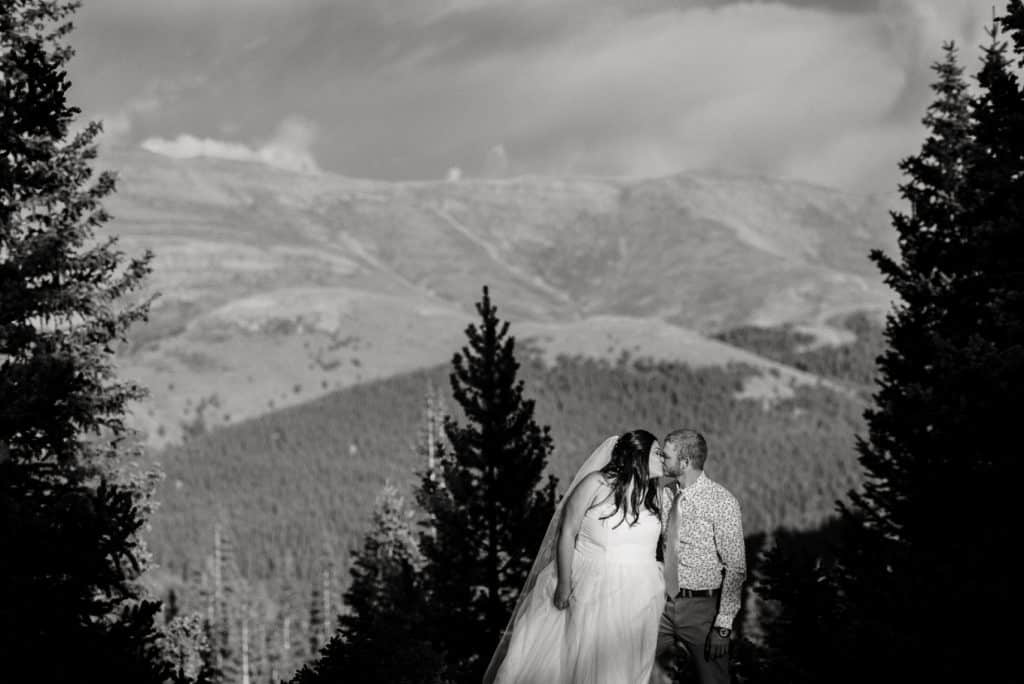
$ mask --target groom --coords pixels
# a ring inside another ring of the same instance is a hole
[[[664,480],[660,499],[664,533],[663,551],[667,601],[659,626],[653,682],[671,680],[678,647],[686,648],[701,684],[726,684],[730,682],[729,647],[734,619],[740,607],[741,591],[746,571],[744,541],[739,504],[732,494],[703,473],[708,448],[704,437],[696,431],[684,429],[671,432],[663,441]]]

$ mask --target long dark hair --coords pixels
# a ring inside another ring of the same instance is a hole
[[[631,526],[638,522],[642,505],[657,516],[658,512],[657,488],[650,485],[649,459],[650,451],[657,438],[653,434],[645,430],[634,430],[620,435],[613,449],[609,463],[600,470],[611,486],[616,510],[602,519],[607,519],[622,512],[622,519],[615,526],[625,522],[628,516],[632,516]]]

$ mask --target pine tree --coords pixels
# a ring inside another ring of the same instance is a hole
[[[213,533],[213,553],[209,560],[211,593],[209,597],[208,614],[211,630],[211,645],[216,668],[225,677],[225,681],[232,681],[233,669],[229,663],[233,660],[231,607],[228,599],[227,578],[231,562],[225,549],[223,530],[221,523],[215,523]]]
[[[436,482],[440,481],[438,454],[440,448],[444,448],[444,421],[445,407],[443,399],[434,384],[430,381],[425,395],[423,415],[416,446],[416,453],[426,464],[425,476]]]
[[[850,617],[838,585],[838,572],[835,560],[838,536],[842,533],[841,524],[837,521],[815,531],[793,532],[779,530],[756,565],[757,612],[761,637],[742,665],[758,672],[751,680],[764,684],[811,684],[823,681],[846,682],[845,674],[864,661],[864,656],[851,648]]]
[[[268,617],[265,611],[261,610],[254,615],[253,654],[253,680],[262,684],[271,681],[271,661],[268,624]]]
[[[204,615],[202,621],[202,629],[206,647],[200,651],[202,660],[200,672],[197,678],[197,684],[223,684],[227,681],[222,666],[222,658],[215,644],[216,638],[216,629],[212,620]]]
[[[911,212],[892,215],[901,248],[898,260],[876,252],[872,256],[901,300],[885,326],[888,349],[879,360],[879,389],[866,416],[870,432],[857,446],[868,478],[862,490],[851,494],[838,529],[840,541],[815,557],[807,557],[807,543],[769,556],[761,591],[781,603],[781,613],[767,629],[779,682],[835,681],[982,680],[1005,678],[1007,638],[1001,628],[1014,570],[1004,559],[1016,535],[1011,522],[1016,456],[1013,449],[1015,397],[1024,382],[1024,138],[1024,96],[995,29],[978,77],[978,95],[971,98],[951,44],[937,69],[936,98],[924,121],[930,132],[919,154],[900,164],[908,179],[900,188]],[[1021,14],[1016,0],[1003,26]]]
[[[422,540],[431,602],[435,608],[434,627],[437,648],[447,654],[450,676],[457,681],[478,681],[505,626],[554,508],[555,482],[553,478],[542,484],[543,472],[552,449],[548,428],[540,428],[533,419],[534,402],[524,398],[524,382],[516,380],[519,365],[515,357],[515,339],[509,335],[509,323],[500,321],[485,286],[482,299],[476,306],[481,321],[467,328],[468,345],[455,355],[450,379],[454,397],[469,422],[464,426],[447,416],[444,429],[449,445],[439,456],[441,480],[424,475],[418,496],[428,518]]]
[[[214,524],[213,532],[213,552],[207,561],[210,591],[207,607],[207,616],[211,630],[211,648],[213,652],[213,669],[220,674],[223,682],[234,684],[241,682],[245,672],[242,628],[247,606],[249,589],[238,568],[234,537],[231,533],[226,514],[221,513],[222,520]]]
[[[167,593],[166,598],[163,603],[163,619],[165,623],[169,623],[181,614],[181,609],[177,593],[174,588],[170,588]]]
[[[240,645],[240,680],[241,684],[251,684],[250,641],[250,636],[248,606],[245,606],[241,616]]]
[[[892,614],[911,615],[919,598],[903,591],[903,583],[924,569],[913,560],[924,561],[933,545],[919,546],[916,556],[907,552],[910,538],[922,541],[937,518],[924,519],[946,509],[948,493],[940,490],[956,481],[959,466],[946,449],[935,450],[935,429],[931,416],[945,403],[945,391],[935,373],[945,338],[954,333],[950,318],[959,305],[948,285],[966,265],[960,260],[971,233],[964,221],[964,201],[970,193],[966,170],[974,149],[972,106],[953,45],[946,45],[946,59],[935,67],[939,79],[933,87],[938,95],[923,121],[930,131],[920,153],[903,161],[900,168],[908,178],[900,192],[910,206],[910,213],[893,213],[893,223],[899,236],[900,261],[876,251],[871,256],[901,300],[886,326],[887,349],[879,359],[880,386],[873,408],[866,413],[870,436],[857,442],[861,462],[868,476],[862,492],[851,492],[851,505],[844,509],[848,539],[840,557],[846,568],[846,581],[839,580],[841,595],[846,595],[851,610],[846,619],[852,630],[847,636],[853,647],[841,651],[849,661],[855,652],[869,650],[890,669],[907,663],[900,654],[913,652],[918,659],[929,640],[917,624],[910,630]],[[860,671],[852,661],[837,668],[850,674]],[[921,661],[910,667],[924,667]]]
[[[198,613],[178,614],[169,620],[163,632],[161,649],[170,664],[171,678],[174,684],[210,684],[209,674],[205,669],[205,664],[209,659],[210,646],[205,629],[203,617]]]
[[[902,254],[899,262],[876,253],[875,259],[902,302],[886,324],[889,348],[879,361],[881,378],[874,409],[866,413],[870,433],[858,446],[868,479],[863,491],[854,493],[845,512],[850,534],[839,556],[844,568],[839,584],[848,607],[846,623],[854,627],[847,645],[850,653],[872,653],[893,680],[912,678],[994,679],[1008,666],[995,655],[1008,645],[1001,631],[1003,604],[1012,591],[1011,570],[1002,558],[1014,543],[1011,481],[1016,470],[1016,456],[1005,446],[1014,440],[1014,397],[1024,379],[1024,227],[1021,223],[1024,192],[1024,98],[995,29],[978,78],[979,94],[964,107],[962,81],[940,92],[940,102],[956,101],[928,123],[933,133],[920,154],[903,164],[910,181],[902,187],[913,213],[894,215]],[[868,674],[862,661],[846,670],[852,680]]]
[[[340,617],[338,630],[317,660],[298,673],[292,684],[325,684],[342,680],[356,684],[387,681],[397,684],[413,684],[436,681],[444,663],[428,642],[433,626],[425,622],[425,601],[420,572],[424,563],[414,528],[415,512],[409,509],[394,486],[386,484],[376,502],[371,532],[365,537],[362,549],[356,553],[351,573],[352,582],[344,597],[350,611]]]
[[[1024,67],[1024,0],[1009,0],[1004,14],[999,20],[999,25],[1003,31],[1007,32],[1014,44],[1014,51],[1018,58],[1017,67]]]
[[[139,537],[145,523],[148,492],[145,482],[121,475],[120,467],[141,456],[123,422],[127,403],[143,396],[142,388],[116,379],[112,354],[132,324],[146,317],[147,305],[127,301],[148,273],[149,256],[127,260],[112,240],[97,240],[93,232],[109,218],[100,203],[115,189],[112,174],[92,175],[98,123],[72,135],[69,130],[79,111],[67,103],[67,65],[73,53],[65,41],[77,3],[57,0],[18,0],[0,3],[0,411],[0,540],[0,653],[5,681],[109,681],[111,671],[132,682],[161,682],[167,671],[157,650],[154,622],[160,603],[148,600],[138,581],[147,559]]]
[[[293,618],[290,613],[284,612],[281,617],[281,622],[280,641],[277,660],[274,667],[275,679],[283,678],[286,674],[290,675],[292,671],[293,637]]]
[[[304,606],[304,599],[300,600],[299,591],[300,581],[296,572],[294,556],[287,550],[284,560],[284,568],[281,578],[281,588],[279,599],[279,611],[273,668],[276,680],[290,678],[294,672],[297,664],[302,661],[305,655],[299,647],[305,642],[300,635],[300,630],[296,617],[300,608],[300,601]]]
[[[333,622],[337,608],[334,598],[337,592],[337,579],[334,553],[328,542],[328,536],[326,531],[323,536],[324,541],[319,558],[312,574],[309,616],[309,645],[311,654],[316,655],[328,642],[333,631]]]

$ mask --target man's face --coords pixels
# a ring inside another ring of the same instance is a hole
[[[675,477],[681,474],[683,469],[683,464],[681,458],[681,449],[679,444],[666,443],[662,449],[662,462],[665,475]]]

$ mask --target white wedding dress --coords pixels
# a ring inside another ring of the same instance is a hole
[[[646,684],[653,666],[658,626],[664,603],[664,582],[661,566],[654,558],[660,532],[659,518],[644,508],[634,526],[630,515],[623,523],[621,510],[617,514],[612,500],[593,506],[586,514],[576,540],[572,569],[572,596],[569,607],[565,611],[554,608],[552,599],[557,582],[555,563],[551,562],[541,569],[531,591],[523,599],[522,610],[513,627],[506,652],[494,679],[499,684]]]

